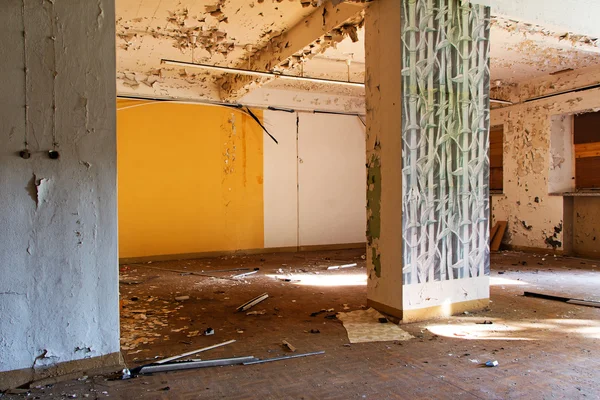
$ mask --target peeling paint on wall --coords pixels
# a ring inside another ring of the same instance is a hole
[[[600,106],[600,89],[589,90],[565,94],[549,98],[492,110],[491,125],[504,125],[504,196],[493,196],[493,222],[503,220],[509,221],[504,243],[517,248],[541,248],[563,250],[564,242],[562,228],[558,232],[555,228],[561,226],[563,219],[563,199],[559,196],[550,196],[549,193],[559,190],[568,191],[573,187],[572,172],[568,167],[571,159],[565,156],[565,151],[572,151],[570,137],[570,122],[561,116],[593,109]],[[549,77],[544,81],[536,79],[518,86],[519,98],[524,99],[557,90],[565,90],[598,81],[600,69],[592,68]],[[556,136],[557,142],[552,144],[552,129],[557,129]]]
[[[377,153],[380,145],[376,142],[376,146],[367,166],[367,232],[366,230],[367,243],[372,252],[372,261],[374,266],[374,270],[377,277],[381,277],[381,261],[378,246],[381,230],[381,192],[382,188],[381,175],[381,163]]]
[[[37,210],[41,204],[48,201],[48,195],[50,184],[50,180],[47,178],[42,178],[38,179],[34,173],[25,188],[35,204]]]

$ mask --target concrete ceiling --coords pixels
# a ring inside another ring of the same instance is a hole
[[[188,62],[253,69],[251,64],[264,47],[268,55],[272,50],[266,45],[294,27],[310,24],[307,17],[312,16],[325,27],[327,18],[334,22],[337,15],[330,8],[328,16],[320,6],[323,0],[117,0],[116,18],[117,44],[117,86],[119,94],[162,97],[196,98],[201,97],[215,99],[223,96],[216,81],[222,76],[198,69],[168,66],[160,63],[162,58]],[[347,79],[347,68],[345,63],[328,59],[329,53],[315,59],[305,70],[305,75],[326,77],[330,73],[338,76],[338,68]],[[310,57],[314,56],[332,44],[353,33],[344,31],[340,36],[306,50],[303,46],[297,49]],[[364,80],[364,66],[351,65],[352,79]],[[364,49],[355,56],[364,63]],[[341,43],[337,52],[345,52],[346,43]],[[295,66],[291,73],[300,74],[299,67]],[[271,53],[286,53],[275,47]],[[359,12],[363,6],[354,6]],[[286,83],[278,86],[286,88]],[[353,47],[351,51],[359,51]]]
[[[274,37],[304,23],[311,13],[319,12],[320,0],[117,0],[117,83],[119,93],[144,96],[218,99],[222,96],[217,80],[220,76],[197,69],[160,65],[160,59],[168,59],[225,66],[250,67],[251,57]],[[576,69],[600,64],[600,50],[595,39],[565,31],[557,31],[500,17],[493,17],[491,31],[491,77],[493,85],[508,85],[568,69]],[[307,76],[340,80],[364,81],[364,31],[360,29],[339,42],[311,49],[303,65],[303,74]],[[306,90],[361,96],[363,90],[336,86],[276,80],[265,84],[272,88]],[[301,74],[298,64],[284,73]]]
[[[515,21],[499,17],[492,18],[491,33],[490,65],[492,83],[499,81],[503,84],[518,83],[568,69],[577,69],[589,66],[600,66],[600,48],[598,42],[587,36],[579,35],[565,31],[558,32],[546,29],[539,26]]]

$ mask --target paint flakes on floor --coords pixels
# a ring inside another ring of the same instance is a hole
[[[338,319],[342,321],[345,328],[348,334],[349,341],[352,343],[376,342],[383,341],[405,341],[413,338],[413,336],[403,330],[397,325],[390,322],[382,323],[379,319],[387,320],[382,314],[371,308],[364,310],[358,310],[347,313],[338,313]]]

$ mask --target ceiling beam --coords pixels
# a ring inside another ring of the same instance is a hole
[[[365,3],[341,3],[334,6],[331,1],[327,1],[308,16],[282,34],[272,38],[266,45],[254,53],[249,55],[248,59],[240,63],[238,67],[250,70],[263,71],[272,71],[294,55],[336,29],[348,25],[355,25],[362,22]],[[240,98],[248,92],[253,83],[257,82],[257,79],[246,75],[228,74],[222,77],[219,82],[222,101],[234,101]]]

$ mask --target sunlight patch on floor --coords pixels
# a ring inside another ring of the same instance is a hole
[[[367,274],[339,274],[333,275],[327,274],[294,274],[292,275],[266,275],[269,277],[280,280],[303,286],[335,287],[348,286],[367,286]]]

